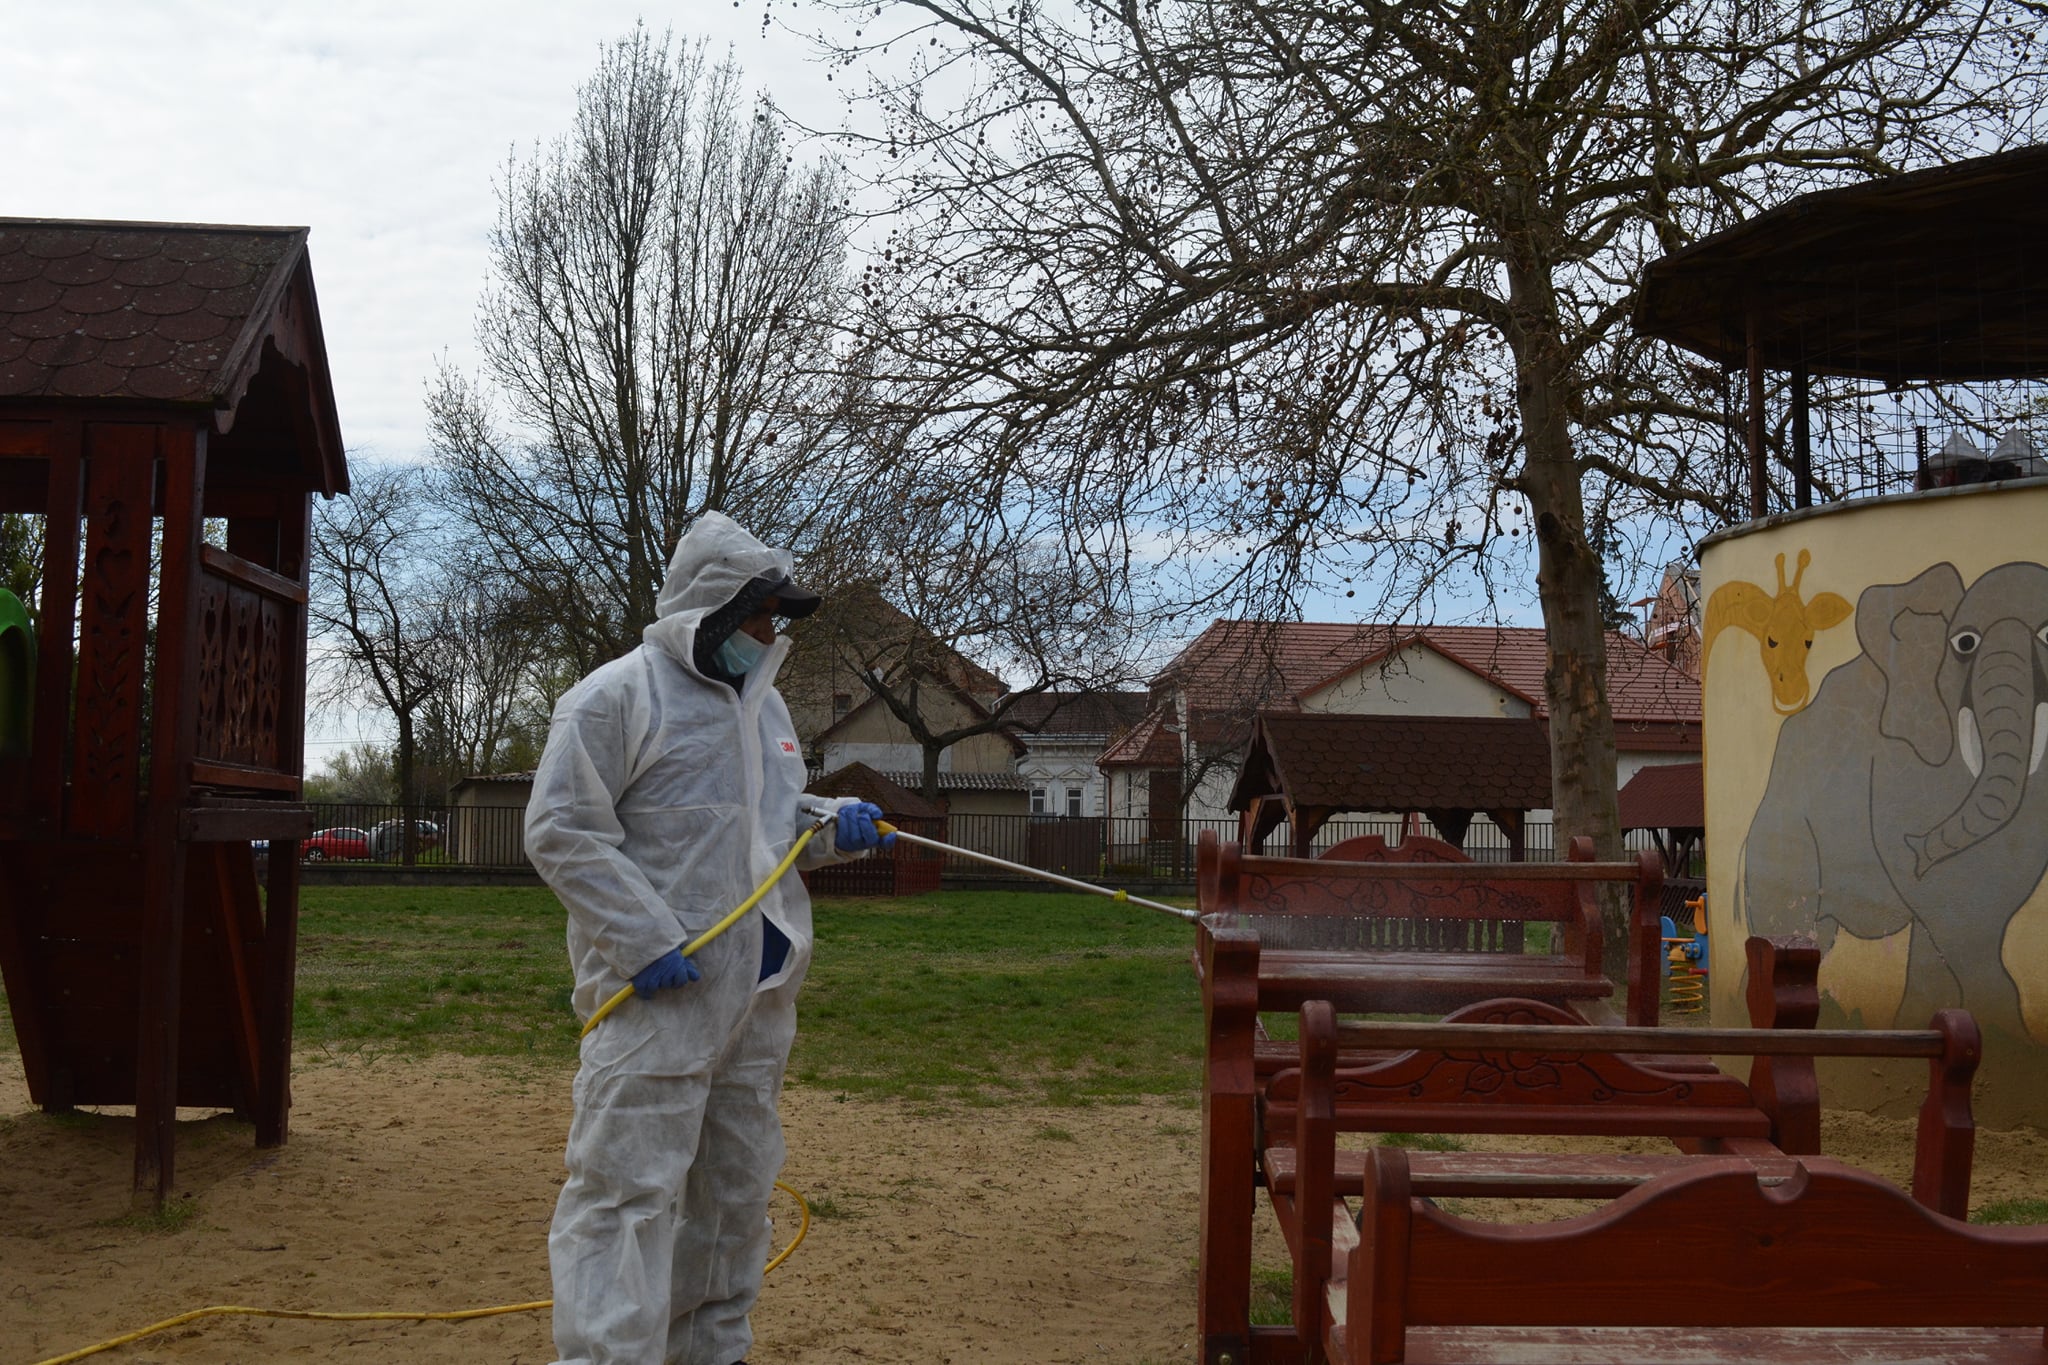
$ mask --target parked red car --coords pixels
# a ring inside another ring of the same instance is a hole
[[[301,844],[301,857],[306,861],[337,860],[360,860],[369,858],[369,837],[366,831],[351,827],[333,827],[314,832]]]

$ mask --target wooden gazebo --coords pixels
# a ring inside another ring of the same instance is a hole
[[[1263,712],[1256,717],[1248,752],[1228,803],[1240,816],[1242,840],[1255,853],[1281,824],[1289,826],[1291,855],[1309,857],[1318,831],[1337,813],[1370,811],[1426,814],[1447,841],[1460,848],[1474,814],[1485,812],[1508,836],[1511,860],[1523,860],[1525,812],[1551,805],[1551,774],[1547,731],[1541,721],[1517,718]]]
[[[1705,839],[1705,805],[1702,763],[1651,766],[1638,771],[1618,792],[1619,822],[1623,830],[1649,829],[1663,859],[1667,879],[1687,878],[1694,856]]]
[[[345,463],[303,229],[0,219],[0,511],[43,517],[44,546],[27,751],[0,754],[0,966],[31,1096],[45,1109],[132,1104],[136,1112],[135,1188],[160,1200],[173,1179],[176,1106],[231,1108],[254,1119],[259,1146],[286,1138],[297,903],[297,843],[312,827],[301,797],[311,496],[346,490]],[[258,883],[249,840],[270,839],[266,886]]]
[[[1814,375],[1853,376],[1895,384],[2048,377],[2048,148],[2032,146],[1804,195],[1649,264],[1634,320],[1634,329],[1746,373],[1750,516],[1768,516],[1766,371],[1784,371],[1790,378],[1790,466],[1795,507],[1810,506],[1813,496],[1809,384]]]

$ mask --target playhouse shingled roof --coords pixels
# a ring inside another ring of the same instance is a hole
[[[346,491],[347,475],[307,253],[308,228],[0,217],[0,401],[201,407],[215,411],[219,433],[230,432],[237,408],[272,354],[300,370],[291,395],[263,394],[269,408],[301,403],[322,493]],[[280,410],[259,413],[258,424],[301,420]]]

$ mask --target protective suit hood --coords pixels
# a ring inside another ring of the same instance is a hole
[[[722,513],[709,512],[702,514],[678,542],[656,602],[657,620],[645,627],[642,639],[686,665],[690,662],[696,629],[705,617],[731,601],[756,578],[764,575],[786,577],[792,572],[792,557],[787,550],[766,545]]]

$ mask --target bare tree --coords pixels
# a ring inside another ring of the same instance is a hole
[[[498,187],[499,217],[491,238],[492,277],[479,309],[480,376],[442,368],[428,395],[433,444],[462,518],[474,528],[510,587],[549,617],[580,672],[632,648],[649,620],[671,547],[702,510],[723,510],[771,541],[799,543],[813,522],[835,510],[836,413],[844,398],[834,343],[844,295],[845,191],[833,167],[797,165],[771,105],[746,99],[738,67],[638,30],[606,49],[593,78],[581,88],[572,130],[548,148],[509,162]]]
[[[1533,573],[1549,644],[1547,688],[1558,826],[1618,855],[1613,732],[1602,630],[1603,558],[1646,536],[1656,557],[1674,520],[1688,533],[1741,516],[1723,432],[1724,377],[1633,337],[1628,325],[1645,262],[1797,192],[2025,141],[2042,106],[2041,9],[1990,0],[1377,0],[1079,0],[1059,6],[996,0],[816,1],[847,19],[825,38],[842,70],[867,65],[865,140],[898,216],[863,290],[880,392],[908,425],[905,464],[979,479],[991,519],[1019,494],[1057,498],[1076,552],[1189,612],[1229,602],[1250,616],[1289,617],[1309,589],[1360,594],[1382,616],[1434,615],[1467,583],[1490,602],[1503,576]]]
[[[32,620],[39,620],[40,592],[43,573],[43,518],[14,514],[0,514],[0,590],[9,591],[23,603]]]
[[[399,799],[392,750],[387,746],[364,740],[343,747],[330,757],[322,773],[310,775],[305,780],[305,799],[310,802],[330,804],[388,805]]]
[[[857,536],[843,537],[831,560],[842,581],[818,616],[795,630],[798,651],[787,672],[793,705],[802,707],[821,677],[840,680],[877,700],[905,728],[922,753],[922,795],[937,798],[940,756],[962,740],[1014,727],[1019,702],[1048,692],[1111,689],[1128,684],[1135,674],[1130,623],[1118,612],[1116,588],[1052,540],[1011,524],[998,528],[959,518],[960,507],[940,487],[904,487],[893,480],[860,508]]]
[[[539,698],[557,659],[546,615],[500,578],[481,554],[460,545],[442,558],[447,594],[438,600],[431,637],[437,688],[426,698],[421,715],[422,748],[446,787],[466,776],[515,768],[536,754],[548,720]]]
[[[349,497],[316,504],[309,619],[322,647],[314,654],[326,672],[330,698],[369,701],[390,715],[397,729],[394,757],[397,792],[405,813],[404,859],[410,865],[417,849],[414,822],[418,806],[418,724],[421,713],[445,686],[447,665],[441,634],[447,586],[438,567],[444,539],[430,518],[425,476],[413,468],[356,465]]]

